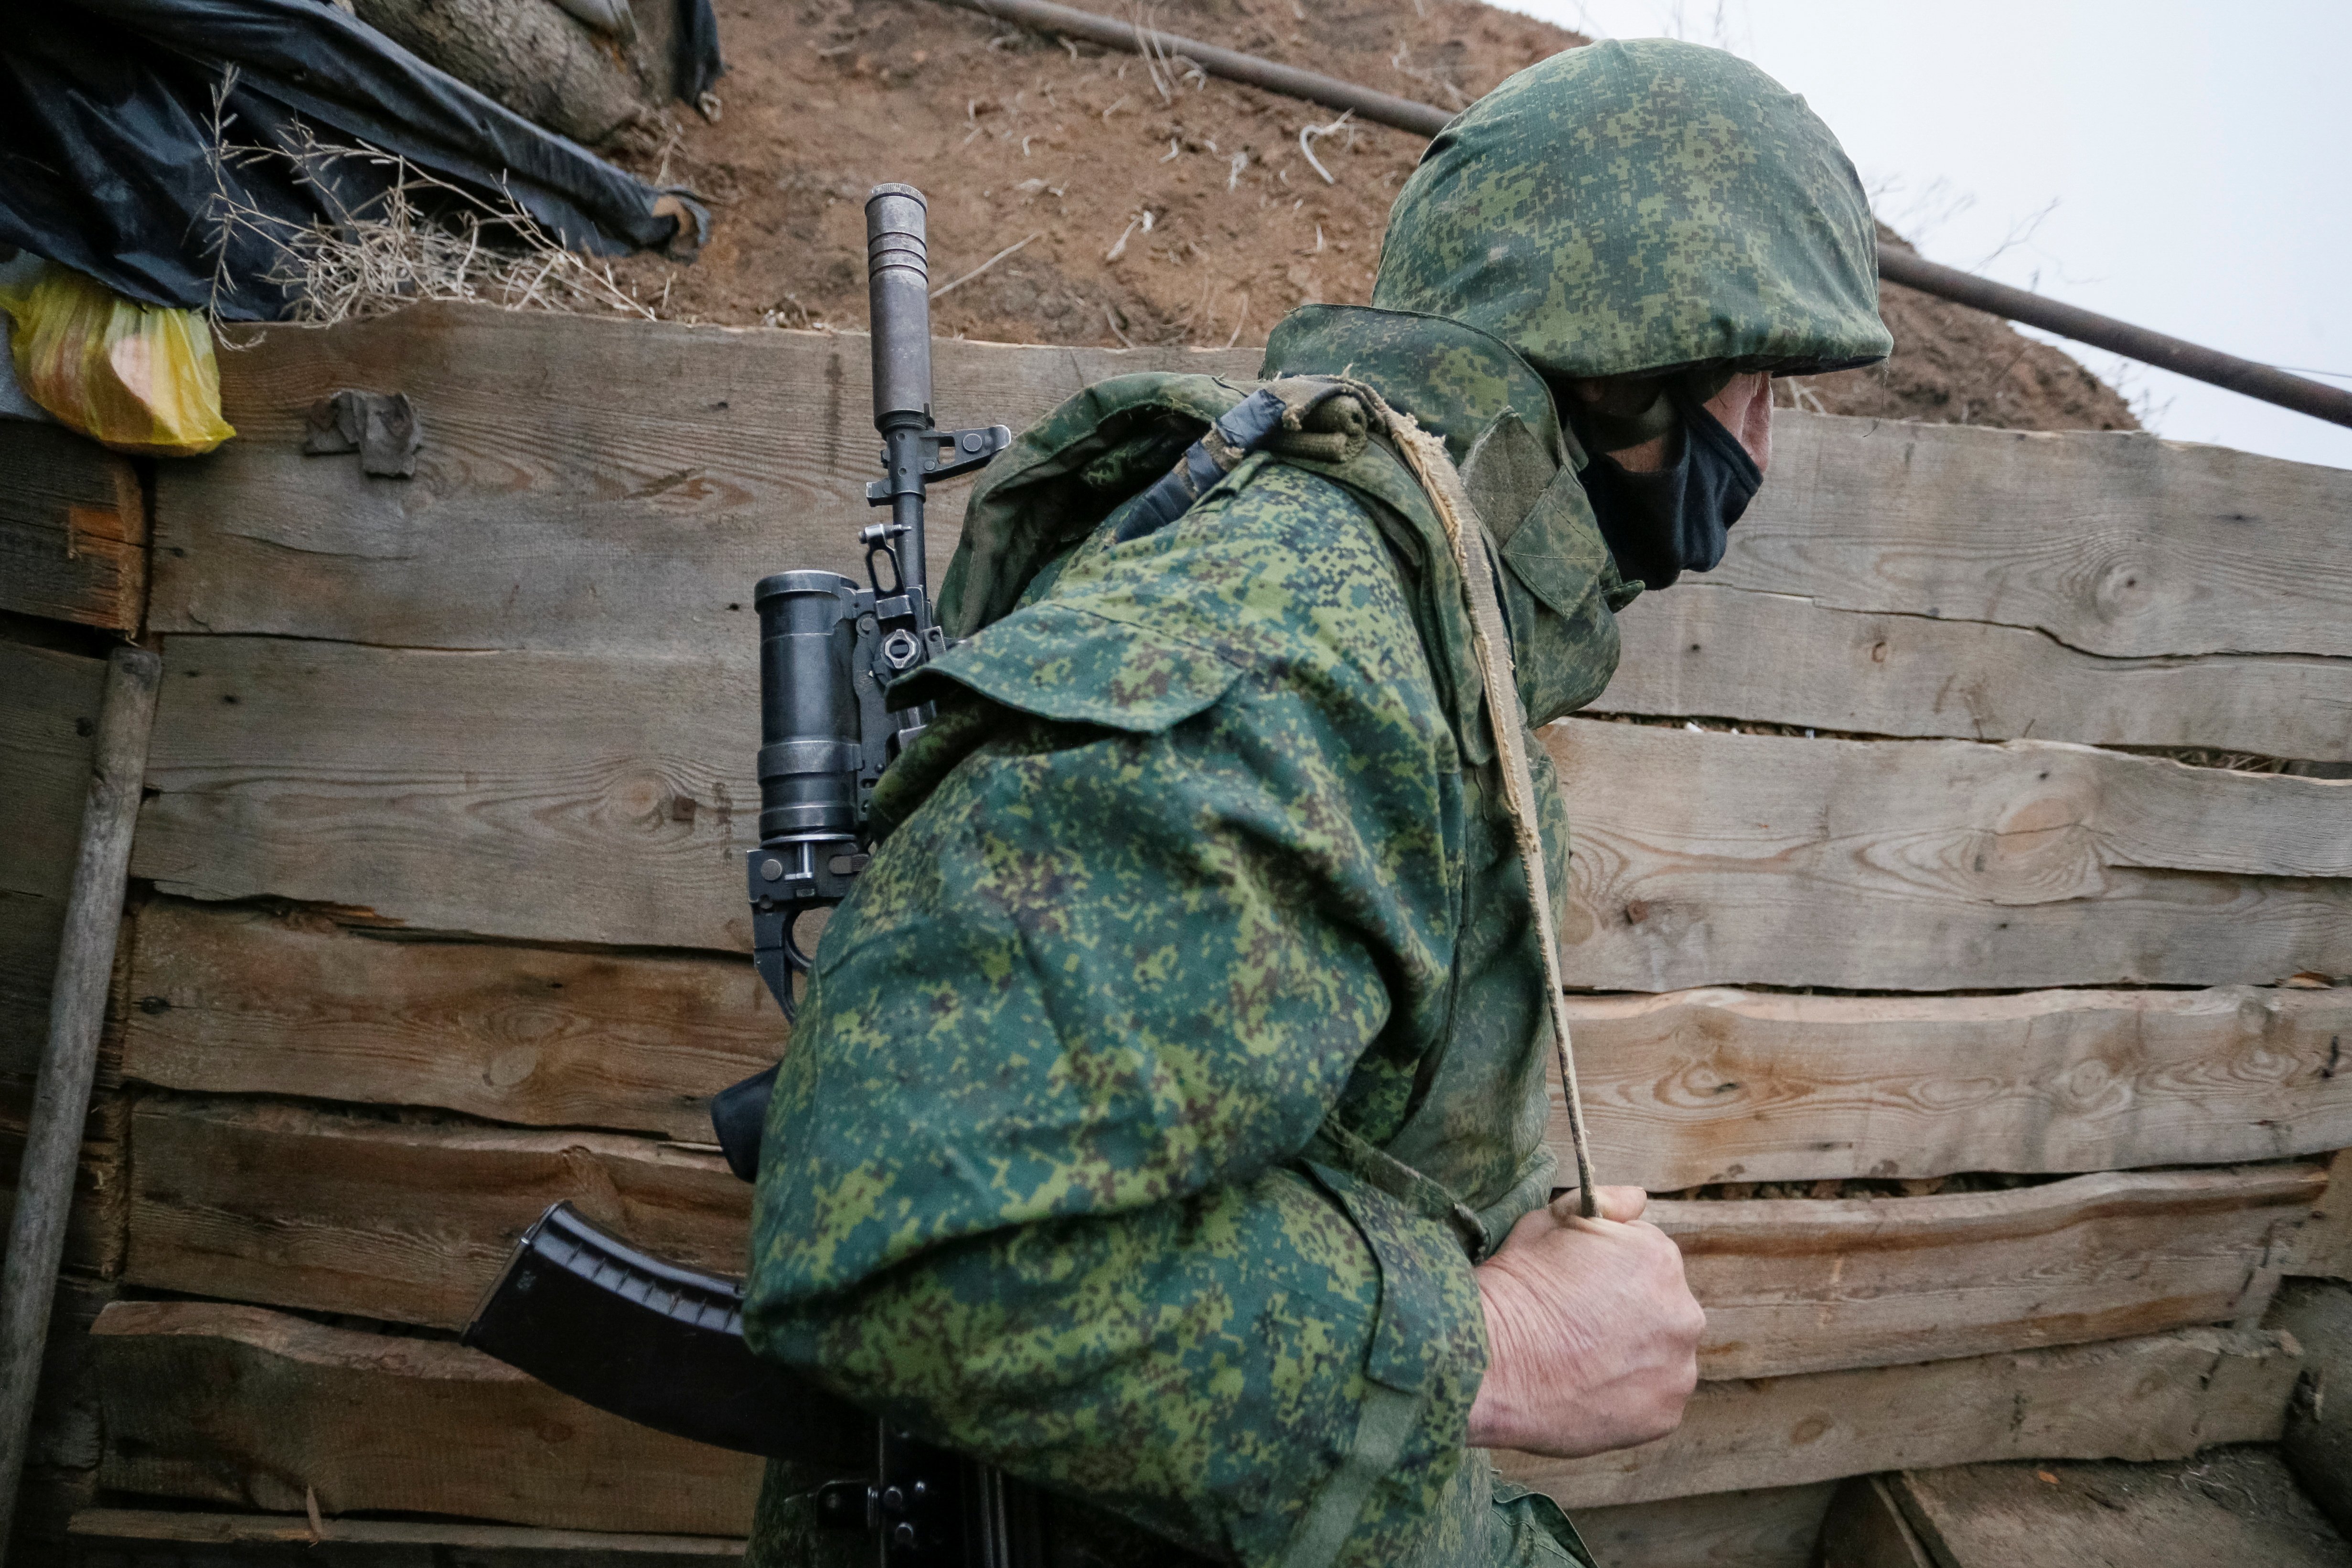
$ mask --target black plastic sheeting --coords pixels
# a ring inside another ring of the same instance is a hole
[[[444,73],[324,0],[52,0],[12,7],[0,39],[0,240],[89,274],[134,299],[183,308],[210,305],[228,319],[278,319],[291,302],[284,287],[268,278],[280,254],[264,235],[232,229],[224,258],[214,214],[224,180],[240,202],[295,225],[361,213],[391,184],[393,170],[367,160],[342,158],[302,179],[287,158],[215,161],[215,96],[226,79],[226,141],[296,152],[302,121],[328,142],[365,142],[496,203],[503,192],[568,247],[605,256],[669,244],[679,220],[653,209],[663,193]],[[720,69],[709,0],[681,0],[681,80],[705,91]]]

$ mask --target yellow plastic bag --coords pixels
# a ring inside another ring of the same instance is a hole
[[[0,287],[0,307],[14,321],[9,341],[16,377],[26,395],[63,423],[120,452],[156,455],[196,455],[212,450],[235,434],[221,413],[217,364],[208,325],[195,311],[147,305],[129,299],[78,272],[49,262],[25,287]]]

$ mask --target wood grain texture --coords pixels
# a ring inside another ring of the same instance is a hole
[[[89,1325],[119,1291],[114,1283],[68,1272],[58,1279],[55,1291],[26,1458],[27,1469],[71,1472],[95,1471],[102,1454],[102,1419]]]
[[[1652,1214],[1685,1250],[1694,1289],[1710,1312],[1701,1366],[1710,1378],[1770,1376],[2114,1337],[2257,1315],[2276,1279],[2268,1247],[2309,1214],[2325,1181],[2315,1166],[2100,1176],[2015,1191],[1915,1198],[1657,1203]],[[615,1231],[689,1265],[740,1274],[751,1193],[709,1153],[611,1134],[538,1132],[395,1122],[285,1104],[162,1100],[137,1113],[127,1281],[157,1289],[444,1327],[465,1323],[522,1229],[551,1202],[567,1198]]]
[[[2352,967],[2352,782],[2246,775],[2053,744],[1813,742],[1575,720],[1547,730],[1580,830],[1565,942],[1572,985],[1648,991],[1745,981],[1864,989],[1933,989],[2109,983],[2231,984]],[[736,883],[755,827],[752,745],[756,679],[748,664],[676,656],[411,651],[268,638],[173,638],[134,872],[170,893],[215,899],[272,894],[358,908],[413,927],[534,939],[745,950],[750,936]]]
[[[136,632],[143,615],[148,567],[146,504],[131,462],[58,426],[9,419],[0,423],[0,610],[125,632]]]
[[[113,1303],[95,1321],[108,1435],[102,1481],[111,1490],[281,1512],[301,1511],[310,1492],[323,1512],[414,1511],[567,1529],[740,1536],[746,1532],[761,1469],[758,1458],[689,1443],[597,1411],[484,1355],[446,1341],[393,1337],[333,1328],[247,1305],[158,1301]]]
[[[863,510],[855,485],[871,456],[865,340],[859,337],[546,317],[433,304],[323,331],[279,330],[223,364],[224,402],[241,440],[207,457],[159,473],[157,629],[281,632],[438,647],[529,647],[738,636],[726,611],[761,574],[788,565],[853,567],[850,520]],[[2352,633],[2335,612],[2352,583],[2327,544],[2352,503],[2352,481],[2337,471],[2137,435],[2041,434],[1783,413],[1777,417],[1775,468],[1713,580],[1852,609],[2037,628],[2082,651],[2127,658],[2244,651],[2352,655]],[[1082,385],[1128,369],[1177,369],[1254,375],[1255,351],[1106,350],[942,342],[935,346],[937,400],[944,422],[1024,424]],[[299,456],[301,410],[346,384],[407,392],[426,419],[427,440],[415,481],[367,481],[348,465]],[[936,558],[951,549],[961,503],[951,491],[937,511]]]
[[[2310,1219],[2284,1244],[2277,1265],[2284,1273],[2336,1280],[2352,1280],[2352,1147],[2336,1152],[2329,1162],[2329,1182]]]
[[[752,584],[776,570],[827,567],[864,578],[856,530],[867,520],[861,486],[876,468],[867,340],[861,335],[693,327],[424,304],[394,316],[323,330],[272,329],[255,349],[223,359],[223,404],[240,438],[201,460],[163,465],[157,483],[159,563],[152,625],[158,631],[255,632],[439,648],[649,648],[753,652]],[[1026,423],[1089,383],[1124,371],[1169,369],[1253,376],[1259,352],[1017,347],[943,340],[934,344],[935,405],[947,424]],[[351,460],[301,456],[302,413],[310,402],[349,385],[408,394],[426,431],[414,480],[367,478]],[[967,484],[938,492],[927,532],[935,583],[955,545]]]
[[[1776,417],[1772,476],[1735,530],[1714,580],[1737,588],[1797,595],[1831,608],[1975,621],[2035,629],[2073,648],[2115,658],[2233,652],[2352,655],[2352,623],[2340,612],[2352,594],[2352,563],[2330,545],[2352,509],[2352,473],[2133,434],[2046,434],[1783,413]]]
[[[2253,1331],[2189,1329],[2173,1333],[2082,1346],[1780,1378],[1702,1384],[1677,1433],[1652,1444],[1575,1461],[1498,1454],[1505,1475],[1549,1493],[1572,1510],[1764,1486],[1790,1486],[1886,1469],[2028,1458],[2177,1458],[2218,1443],[2275,1441],[2300,1368],[2299,1357],[2275,1335]]]
[[[1814,1550],[1835,1483],[1705,1495],[1578,1511],[1573,1521],[1580,1537],[1606,1568],[1812,1568]]]
[[[2242,774],[2058,743],[1861,742],[1739,735],[1570,719],[1545,730],[1577,833],[1562,942],[1568,984],[1597,989],[1656,991],[1738,983],[1919,991],[2111,983],[2211,985],[2271,981],[2300,970],[2352,971],[2352,782]]]
[[[2302,1491],[2278,1452],[2250,1448],[2212,1457],[2194,1467],[2097,1463],[1991,1464],[1907,1470],[1885,1481],[1890,1495],[1937,1568],[2086,1568],[2091,1565],[2162,1563],[2168,1568],[2345,1568],[2352,1547]]]
[[[1648,1215],[1682,1247],[1691,1288],[1708,1313],[1700,1375],[1711,1381],[1874,1366],[2147,1334],[2191,1325],[2257,1320],[2279,1284],[2271,1252],[2309,1216],[2327,1181],[2321,1167],[2305,1165],[2225,1171],[2104,1173],[2021,1189],[1903,1198],[1654,1203]]]
[[[136,1285],[454,1329],[467,1322],[523,1230],[557,1199],[569,1199],[592,1220],[682,1264],[737,1275],[744,1273],[751,1188],[731,1176],[718,1153],[611,1134],[527,1131],[396,1121],[289,1105],[155,1100],[142,1103],[132,1122],[135,1148],[126,1279]]]
[[[1973,1170],[2048,1173],[2273,1159],[2352,1146],[2352,991],[2235,987],[2197,991],[2059,990],[1983,997],[1849,997],[1705,989],[1654,996],[1572,996],[1569,1002],[1581,1089],[1603,1176],[1664,1192],[1714,1182],[1932,1176]],[[1556,1111],[1551,1139],[1566,1159],[1566,1119]]]
[[[310,915],[278,915],[157,899],[142,912],[132,961],[122,1061],[125,1076],[173,1089],[283,1094],[341,1102],[434,1106],[513,1124],[605,1127],[708,1142],[709,1095],[770,1064],[782,1052],[788,1030],[748,961],[702,956],[404,939]]]
[[[445,1342],[357,1333],[245,1305],[158,1301],[112,1304],[96,1321],[108,1424],[104,1483],[121,1490],[290,1513],[313,1487],[325,1511],[400,1511],[579,1529],[740,1535],[748,1525],[758,1462],[662,1436],[596,1413],[488,1358]],[[2093,1346],[1704,1386],[1675,1437],[1617,1454],[1566,1462],[1504,1455],[1506,1471],[1576,1510],[1764,1487],[1795,1487],[1886,1468],[2025,1457],[2178,1457],[2215,1443],[2275,1440],[2300,1363],[2273,1334],[2203,1329]]]
[[[1793,594],[1743,591],[1707,579],[1686,579],[1666,593],[1644,595],[1619,615],[1623,653],[1612,684],[1591,706],[1595,712],[1709,716],[1898,737],[1948,737],[1988,741],[2025,737],[2108,746],[2209,747],[2274,758],[2352,758],[2352,659],[2267,654],[2125,659],[2084,653],[2032,629],[1963,621],[1831,609]]]
[[[2050,1173],[2284,1158],[2352,1146],[2352,1073],[2340,1071],[2352,1031],[2352,991],[2226,988],[2204,991],[2047,991],[1993,997],[1853,998],[1706,989],[1656,996],[1572,996],[1569,1004],[1597,1156],[1610,1176],[1664,1192],[1713,1182],[1939,1176],[1969,1169]],[[130,977],[122,1072],[172,1089],[437,1107],[506,1123],[650,1132],[689,1141],[707,1139],[706,1094],[772,1061],[785,1038],[763,990],[740,960],[408,939],[316,916],[156,900],[142,912]]]
[[[93,1103],[88,1116],[75,1176],[74,1195],[66,1227],[64,1267],[110,1280],[119,1274],[123,1262],[127,1218],[127,1106],[120,1095],[101,1095]],[[30,1080],[0,1076],[0,1255],[5,1253],[8,1225],[12,1220],[33,1090]]]
[[[275,638],[168,638],[166,685],[148,777],[158,791],[142,820],[133,870],[165,892],[215,899],[267,893],[361,909],[413,927],[519,937],[750,952],[740,854],[756,844],[757,676],[751,666],[689,656],[624,658],[566,653],[410,652]]]
[[[743,1558],[745,1542],[727,1537],[628,1533],[443,1521],[326,1519],[315,1528],[307,1515],[194,1512],[152,1508],[91,1508],[72,1516],[68,1533],[86,1550],[98,1542],[139,1543],[191,1551],[189,1568],[217,1563],[324,1564],[329,1568],[666,1568],[685,1563],[718,1568]],[[113,1568],[101,1552],[78,1561],[75,1568]]]
[[[102,659],[0,641],[0,801],[5,801],[5,831],[0,831],[0,1073],[28,1075],[35,1071],[48,1029],[48,1003],[79,840],[107,667]]]

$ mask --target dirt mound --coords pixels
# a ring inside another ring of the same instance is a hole
[[[1420,154],[1422,139],[1189,70],[1185,63],[1045,40],[929,0],[720,0],[721,38],[730,64],[718,122],[684,116],[665,154],[638,172],[691,184],[713,201],[716,232],[692,266],[636,256],[620,270],[665,317],[735,324],[862,327],[865,314],[863,195],[882,179],[916,183],[929,196],[934,280],[946,284],[984,267],[934,304],[940,334],[1038,343],[1249,345],[1299,303],[1368,299],[1389,205]],[[1172,0],[1150,13],[1157,26],[1455,108],[1526,66],[1586,39],[1535,20],[1465,0]],[[1885,310],[1899,350],[1888,366],[1784,386],[1782,398],[1832,412],[2050,429],[2135,427],[2124,402],[2059,352],[1958,308],[1890,287]]]
[[[1906,287],[1883,284],[1880,310],[1896,345],[1891,359],[1869,369],[1779,383],[1780,401],[1843,414],[2041,430],[2135,430],[2141,427],[2126,401],[2114,389],[2061,350],[2025,337],[1996,318]],[[1913,247],[1882,228],[1882,239],[1907,250]]]

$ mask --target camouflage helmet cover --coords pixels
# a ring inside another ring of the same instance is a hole
[[[1664,38],[1608,42],[1565,51],[1513,76],[1455,119],[1432,143],[1391,210],[1373,304],[1451,317],[1502,339],[1550,377],[1597,377],[1708,363],[1804,374],[1874,362],[1891,352],[1891,340],[1878,316],[1874,227],[1858,176],[1833,135],[1803,101],[1751,65],[1720,50]]]

